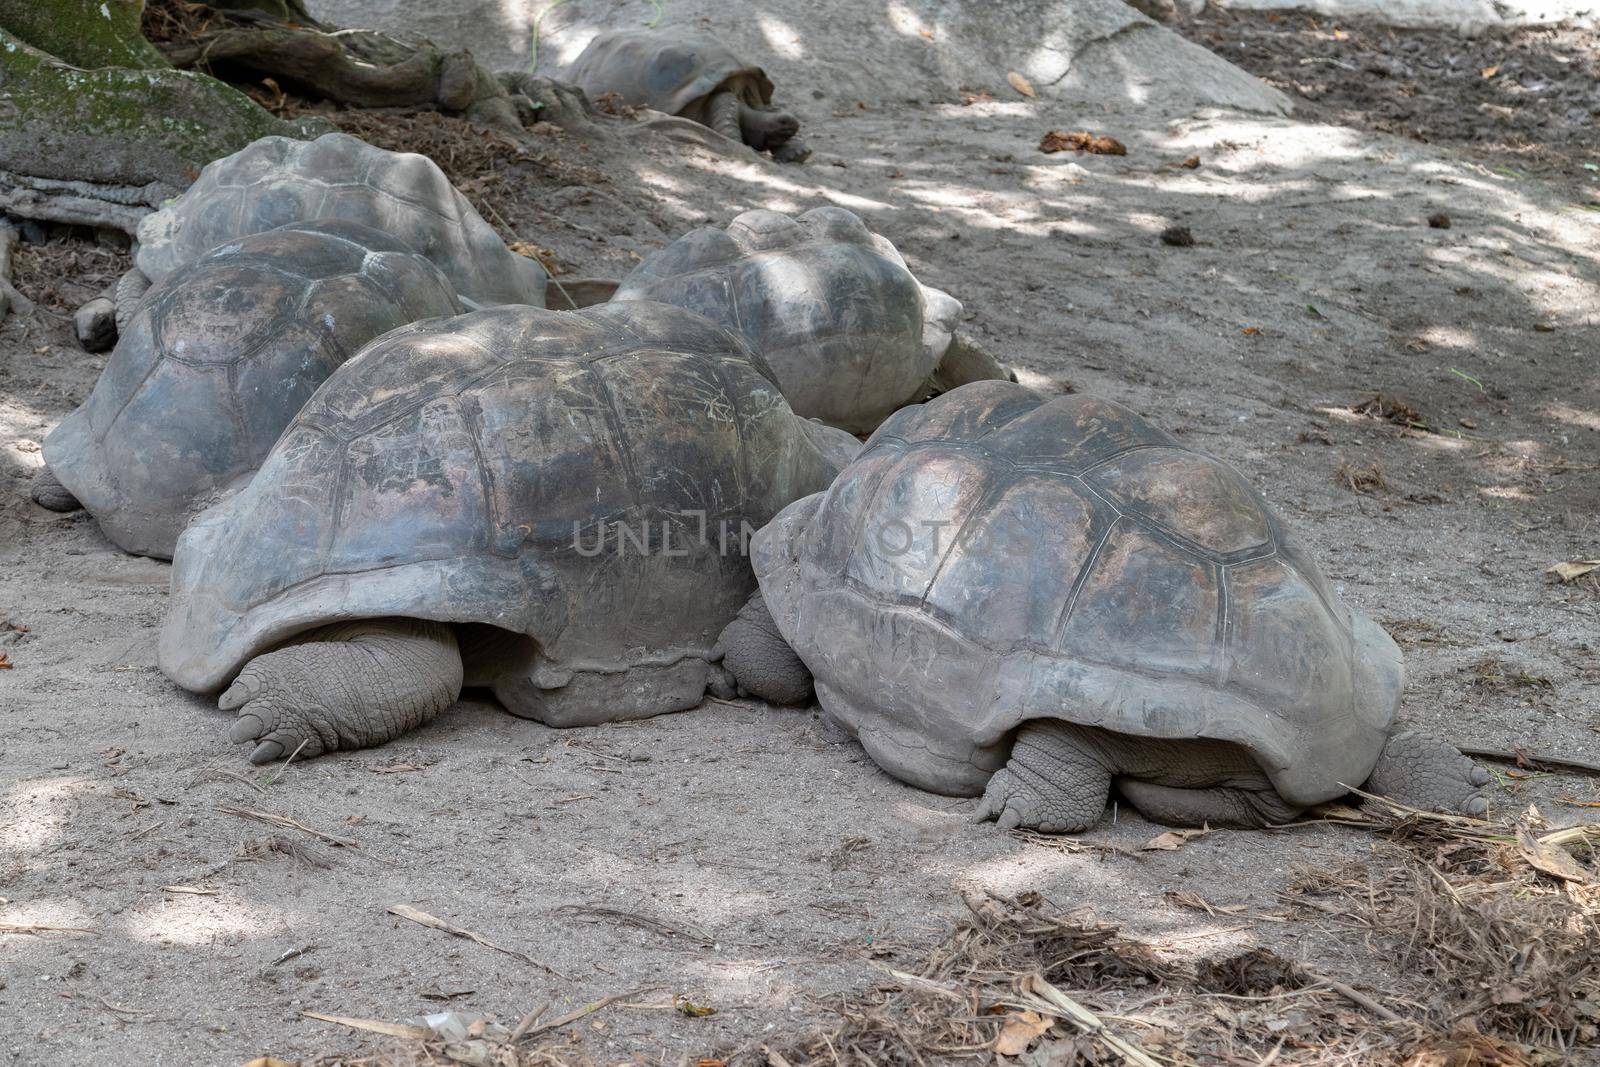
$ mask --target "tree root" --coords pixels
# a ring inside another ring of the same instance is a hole
[[[181,188],[161,182],[152,182],[140,187],[37,178],[0,169],[0,211],[16,217],[120,230],[134,237],[139,221],[166,199],[177,195]]]
[[[18,230],[11,222],[0,219],[0,322],[11,309],[21,313],[31,312],[33,304],[13,287],[10,280],[12,271],[12,255],[21,238]]]
[[[410,107],[434,105],[491,126],[516,130],[523,126],[512,98],[496,77],[477,64],[469,51],[447,52],[422,39],[406,43],[376,32],[355,30],[324,32],[306,27],[266,24],[251,26],[230,26],[203,34],[192,41],[163,45],[164,54],[178,68],[238,66],[268,76],[317,98],[357,107]]]

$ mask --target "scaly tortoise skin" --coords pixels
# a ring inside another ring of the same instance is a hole
[[[769,619],[814,679],[817,698],[889,773],[923,788],[950,795],[985,795],[980,814],[1047,830],[1082,830],[1100,818],[1111,784],[1157,822],[1251,825],[1280,821],[1362,784],[1427,805],[1481,814],[1487,775],[1442,741],[1393,727],[1405,677],[1398,647],[1376,623],[1348,610],[1263,500],[1232,468],[1179,442],[1115,403],[1086,396],[1047,398],[1011,382],[970,384],[887,419],[827,492],[795,502],[756,536],[752,555]],[[728,667],[744,683],[734,650],[744,639],[730,627]]]
[[[771,106],[774,85],[763,69],[744,60],[723,42],[707,33],[675,28],[606,31],[596,36],[565,72],[564,80],[581,88],[591,99],[613,92],[626,104],[645,107],[701,123],[758,151],[768,150],[780,162],[802,162],[810,153],[796,137],[800,122],[789,112]]]
[[[920,284],[893,245],[844,208],[819,207],[794,218],[764,209],[744,212],[724,228],[699,227],[645,258],[622,282],[612,300],[657,300],[694,310],[743,335],[777,375],[776,381],[796,412],[854,432],[869,432],[895,409],[922,396],[927,381],[951,344],[962,306],[945,292]]]
[[[332,376],[292,423],[247,489],[195,520],[179,544],[159,655],[161,670],[185,688],[208,693],[230,684],[221,706],[241,711],[233,739],[256,742],[255,759],[377,744],[427,720],[454,700],[462,683],[488,685],[511,712],[562,727],[636,718],[697,706],[707,691],[728,692],[715,638],[755,587],[745,552],[747,537],[792,500],[824,488],[856,447],[847,434],[797,417],[740,339],[698,315],[663,305],[632,301],[563,313],[507,306],[397,330],[375,341]],[[364,624],[329,636],[319,626]]]
[[[510,250],[432,160],[418,154],[385,151],[344,133],[330,133],[308,142],[282,137],[261,138],[234,154],[208,164],[185,194],[139,223],[136,267],[152,283],[224,242],[291,223],[327,218],[343,219],[385,231],[434,263],[451,281],[460,297],[474,306],[525,304],[543,307],[547,275],[539,264]]]
[[[85,506],[108,537],[129,552],[169,558],[189,517],[252,474],[295,414],[329,375],[368,341],[400,325],[461,311],[452,287],[434,265],[391,236],[355,223],[327,220],[291,225],[233,240],[172,272],[146,295],[124,330],[89,398],[47,437],[43,450],[48,470],[34,483],[35,500],[58,511]]]

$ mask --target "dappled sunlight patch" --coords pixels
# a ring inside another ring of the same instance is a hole
[[[137,943],[208,945],[219,939],[255,939],[302,930],[314,923],[310,919],[252,903],[230,892],[223,893],[163,892],[158,898],[129,911],[121,924],[127,937]]]
[[[0,449],[4,452],[3,463],[30,470],[43,466],[42,445],[50,426],[58,419],[30,406],[14,393],[0,397]]]
[[[782,58],[790,60],[800,60],[805,58],[806,54],[802,35],[789,22],[767,13],[757,13],[755,19],[767,45]]]
[[[1404,434],[1405,439],[1416,447],[1429,451],[1442,454],[1466,455],[1481,444],[1455,430],[1442,429],[1436,431]]]
[[[82,778],[59,778],[48,780],[22,783],[7,789],[0,808],[0,851],[26,855],[45,850],[63,837],[77,810],[77,799],[91,792],[94,783]]]
[[[99,932],[100,922],[83,904],[71,897],[54,897],[31,900],[18,900],[0,905],[0,932],[5,935],[5,949],[19,955],[54,956],[60,953],[60,938],[76,939],[87,935],[79,931]]]
[[[1038,391],[1049,392],[1055,391],[1055,379],[1048,375],[1028,368],[1012,364],[1011,368],[1017,377],[1019,384]]]
[[[1573,426],[1600,432],[1600,411],[1577,408],[1565,402],[1557,401],[1548,405],[1543,409],[1543,413],[1553,419]]]
[[[920,37],[931,40],[938,36],[937,28],[931,25],[905,3],[900,0],[888,0],[885,10],[887,24],[892,30],[906,37]]]
[[[957,885],[977,887],[978,891],[1004,895],[1023,893],[1040,885],[1063,882],[1069,873],[1091,873],[1095,880],[1105,885],[1123,885],[1137,882],[1139,872],[1133,863],[1124,858],[1113,864],[1105,862],[1105,852],[1127,851],[1110,845],[1099,846],[1092,840],[1080,841],[1074,838],[1047,835],[1044,840],[1050,847],[1044,847],[1012,837],[1015,847],[1002,854],[970,865],[959,872],[955,880]],[[1006,833],[990,824],[986,824],[998,837]]]
[[[1457,326],[1437,323],[1423,327],[1416,332],[1417,339],[1431,346],[1464,350],[1472,350],[1477,348],[1479,343],[1476,334],[1471,330]]]

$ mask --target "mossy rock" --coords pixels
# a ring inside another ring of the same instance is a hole
[[[0,74],[8,91],[0,98],[0,169],[28,177],[138,187],[156,182],[179,190],[189,184],[205,164],[266,136],[314,137],[332,128],[319,120],[294,124],[276,118],[238,91],[204,74],[171,69],[75,68],[0,29]],[[0,0],[0,4],[27,3],[32,0]]]
[[[144,0],[0,0],[0,26],[26,43],[73,66],[83,68],[122,67],[140,69],[161,69],[170,66],[163,57],[142,35],[139,29]]]

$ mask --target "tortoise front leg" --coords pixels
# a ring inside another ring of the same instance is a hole
[[[151,280],[135,266],[121,276],[116,284],[114,296],[115,312],[115,322],[119,333],[125,330],[145,295],[151,287]]]
[[[1375,795],[1390,798],[1415,808],[1479,817],[1486,815],[1488,804],[1482,790],[1490,783],[1490,774],[1447,741],[1422,731],[1402,730],[1390,736],[1364,788]]]
[[[1113,772],[1103,747],[1085,729],[1055,720],[1035,720],[1024,724],[1018,732],[1007,765],[992,774],[974,818],[978,821],[993,817],[1001,829],[1020,827],[1053,833],[1085,831],[1101,818],[1108,800]]]
[[[774,704],[799,705],[809,702],[813,689],[812,674],[782,636],[758,590],[720,634],[718,646],[723,652],[722,666],[732,675],[740,693],[752,695]]]
[[[49,510],[59,512],[68,512],[80,509],[82,504],[59,480],[48,466],[36,473],[30,485],[30,497],[37,504]]]
[[[706,124],[715,131],[735,141],[744,140],[740,119],[742,104],[735,93],[728,91],[719,91],[711,96],[706,105]]]
[[[379,619],[326,626],[250,661],[218,702],[219,709],[240,712],[229,734],[234,743],[257,742],[249,758],[258,765],[298,752],[305,758],[336,750],[376,746],[425,724],[458,698],[463,680],[462,663],[453,631],[447,625],[410,619]]]
[[[799,130],[799,119],[791,113],[775,107],[757,108],[744,105],[740,109],[739,117],[743,141],[758,151],[765,150],[776,151],[794,138]]]

